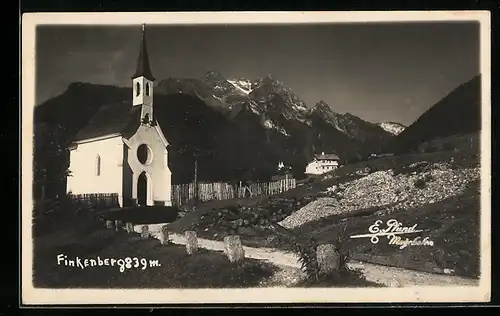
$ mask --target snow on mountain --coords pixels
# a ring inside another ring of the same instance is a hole
[[[357,143],[363,144],[363,148],[370,151],[379,151],[381,147],[379,146],[389,140],[388,139],[392,137],[392,134],[386,131],[376,124],[364,120],[352,114],[348,113],[342,114],[334,112],[328,104],[324,101],[320,101],[311,109],[309,115],[312,119],[316,118],[325,122]]]
[[[257,101],[266,112],[272,112],[279,113],[285,120],[296,120],[302,122],[306,120],[308,109],[304,101],[299,98],[291,89],[285,86],[281,81],[277,80],[270,74],[263,78],[252,82],[252,90],[249,96],[252,99]]]
[[[266,119],[263,123],[263,127],[264,127],[267,129],[273,129],[277,131],[286,136],[290,136],[290,134],[282,127],[276,124],[271,120],[270,119]]]
[[[250,99],[249,105],[249,109],[255,114],[260,116],[262,113],[262,109],[260,109],[258,105],[255,101],[251,100]]]
[[[399,135],[406,127],[403,125],[399,123],[391,122],[382,122],[376,124],[386,131],[394,135]]]
[[[252,84],[249,80],[243,79],[227,79],[227,81],[233,85],[236,88],[242,92],[247,95],[252,91]]]
[[[229,119],[239,121],[252,121],[252,114],[260,117],[264,114],[265,119],[261,121],[262,127],[268,130],[273,130],[285,136],[303,137],[298,135],[306,135],[308,130],[327,129],[333,128],[350,138],[353,142],[370,143],[378,143],[394,134],[384,130],[381,126],[367,122],[349,113],[343,114],[335,113],[325,101],[320,102],[310,109],[303,100],[281,81],[269,74],[259,79],[251,80],[240,77],[231,77],[227,78],[217,71],[209,71],[201,78],[194,78],[178,80],[165,80],[159,85],[164,92],[175,93],[181,92],[190,94],[201,99],[208,105],[219,111]],[[313,124],[314,116],[325,123]]]

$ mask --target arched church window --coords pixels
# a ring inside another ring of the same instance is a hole
[[[101,172],[101,157],[98,155],[97,154],[96,161],[96,176],[100,176]]]
[[[146,83],[146,91],[145,89],[146,96],[149,96],[150,92],[150,88],[149,83]]]
[[[138,81],[136,84],[136,96],[139,96],[140,94],[140,84]]]

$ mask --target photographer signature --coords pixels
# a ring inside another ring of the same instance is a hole
[[[417,229],[417,224],[410,226],[404,226],[402,223],[395,219],[389,219],[385,224],[387,225],[383,228],[379,227],[383,222],[382,220],[378,220],[368,228],[369,234],[354,235],[349,238],[370,238],[370,240],[373,244],[377,244],[379,241],[379,237],[386,235],[390,245],[395,245],[402,249],[406,248],[408,246],[434,246],[434,242],[427,237],[423,238],[423,239],[419,236],[412,239],[406,238],[402,238],[400,235],[419,233],[424,231]]]

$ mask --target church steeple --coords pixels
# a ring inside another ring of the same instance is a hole
[[[152,74],[150,67],[146,41],[145,30],[145,24],[142,24],[141,44],[140,46],[139,55],[137,61],[137,67],[135,73],[132,77],[132,79],[137,78],[142,76],[151,81],[154,81],[155,79]]]
[[[139,54],[137,61],[137,66],[135,74],[132,76],[133,86],[133,106],[141,106],[141,122],[145,123],[152,122],[153,118],[153,83],[155,79],[152,74],[150,67],[145,35],[145,26],[143,23],[142,28],[141,42]]]

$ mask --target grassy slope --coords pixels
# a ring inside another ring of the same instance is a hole
[[[279,267],[263,261],[248,258],[240,263],[230,263],[225,255],[220,252],[200,249],[196,255],[188,256],[184,246],[174,245],[162,245],[155,239],[141,240],[137,234],[132,235],[103,228],[84,221],[74,225],[67,225],[65,229],[35,239],[34,250],[34,286],[41,288],[236,288],[263,286],[324,287],[381,287],[382,285],[369,281],[357,270],[346,270],[333,277],[326,276],[316,281],[302,279],[299,272],[295,269]],[[82,268],[56,265],[58,254],[65,254],[69,260],[74,260],[77,256],[83,259],[109,258],[122,259],[127,257],[157,261],[162,266],[149,266],[142,269],[143,265],[120,272],[119,266],[102,266]],[[288,284],[288,278],[298,278],[296,283]]]
[[[189,229],[191,224],[195,222],[199,222],[201,217],[207,213],[223,208],[239,205],[251,206],[265,204],[269,199],[283,197],[289,197],[299,199],[308,196],[315,196],[317,193],[325,190],[333,185],[351,181],[361,178],[364,175],[352,174],[366,167],[370,168],[371,172],[391,169],[398,170],[402,167],[423,160],[431,162],[449,161],[453,156],[454,160],[453,166],[459,168],[477,166],[478,164],[477,154],[473,151],[467,151],[465,150],[458,153],[451,151],[447,151],[435,153],[416,153],[399,156],[376,159],[343,166],[335,171],[326,174],[313,181],[278,195],[270,197],[259,197],[243,200],[233,200],[215,201],[209,202],[199,206],[196,211],[189,213],[184,217],[168,225],[172,231],[182,233],[183,230]]]
[[[388,219],[396,219],[406,226],[417,224],[417,229],[424,229],[423,237],[428,236],[434,243],[434,247],[418,246],[401,249],[388,244],[387,239],[381,238],[377,244],[372,244],[367,238],[361,239],[345,239],[344,247],[350,251],[354,258],[359,260],[432,272],[442,272],[443,268],[455,269],[456,274],[468,277],[478,277],[480,252],[479,251],[479,200],[478,183],[475,183],[464,193],[433,204],[428,204],[421,208],[396,212],[386,216],[364,215],[360,211],[358,216],[333,216],[309,223],[293,231],[299,234],[307,234],[322,242],[334,242],[340,233],[341,221],[345,223],[345,236],[364,234],[368,233],[368,227],[377,220],[381,220],[385,223]],[[413,239],[417,234],[408,238]]]
[[[184,247],[175,245],[168,245],[160,246],[157,239],[142,240],[131,237],[125,233],[116,233],[111,230],[98,229],[91,232],[61,232],[36,239],[35,244],[34,267],[34,283],[35,287],[67,288],[170,288],[249,287],[258,285],[261,281],[273,275],[277,268],[272,265],[247,258],[242,264],[233,264],[228,261],[226,256],[219,252],[210,252],[201,250],[196,256],[188,256]],[[144,270],[140,269],[125,270],[122,274],[116,266],[88,267],[84,270],[76,267],[57,266],[56,256],[62,253],[71,258],[78,256],[82,258],[120,258],[131,257],[144,258],[148,260],[158,260],[162,267],[149,267]]]

